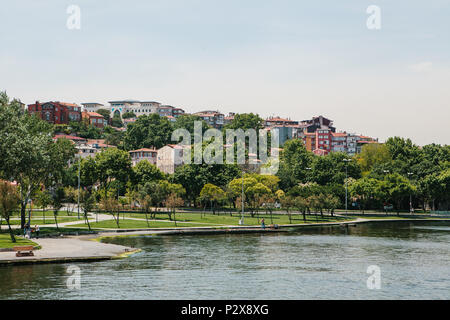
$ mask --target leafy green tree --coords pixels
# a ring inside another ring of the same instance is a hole
[[[366,207],[366,205],[370,199],[374,199],[376,196],[378,185],[380,181],[372,178],[366,177],[356,180],[349,184],[348,189],[351,196],[355,197],[360,199],[361,207],[363,214]]]
[[[205,184],[200,193],[200,198],[201,200],[209,202],[211,205],[211,209],[213,210],[213,214],[215,214],[215,209],[218,202],[221,202],[225,200],[226,196],[225,192],[219,187],[209,183],[208,183],[206,184]]]
[[[392,158],[388,148],[385,144],[368,144],[362,147],[361,153],[356,156],[357,161],[363,173],[367,173],[371,171],[374,166],[391,162]]]
[[[123,114],[122,115],[122,119],[126,119],[135,118],[137,117],[135,113],[133,112],[127,112]]]
[[[57,187],[56,189],[51,192],[51,204],[53,211],[54,218],[57,230],[59,230],[59,228],[57,218],[59,211],[62,207],[64,198],[65,198],[64,189],[60,187]]]
[[[321,185],[333,184],[344,184],[346,176],[346,170],[347,170],[349,178],[357,179],[361,177],[361,172],[360,168],[355,160],[353,159],[349,162],[343,161],[349,157],[344,153],[337,152],[331,153],[325,156],[315,156],[311,167],[312,169],[311,171],[312,181],[317,183]]]
[[[145,160],[138,162],[133,168],[134,178],[133,178],[135,185],[140,184],[144,185],[146,182],[151,181],[157,181],[165,179],[164,175],[157,167],[146,160]]]
[[[16,187],[5,181],[0,181],[0,213],[1,217],[5,219],[7,223],[11,239],[14,244],[16,241],[13,230],[11,229],[10,222],[10,218],[14,210],[18,208],[19,204],[19,196]]]
[[[45,212],[47,208],[51,203],[52,199],[51,198],[51,194],[46,190],[40,191],[42,190],[38,190],[38,192],[36,192],[35,199],[37,206],[39,206],[42,208],[43,216],[43,221],[45,225],[46,218],[45,215]]]
[[[415,187],[411,184],[409,180],[397,173],[387,175],[382,183],[384,192],[389,198],[392,201],[396,204],[397,214],[401,209],[401,203],[404,198],[407,197],[415,191]]]
[[[86,190],[81,190],[80,195],[80,201],[81,201],[80,205],[83,211],[83,215],[86,223],[90,232],[91,228],[88,217],[88,213],[92,211],[94,208],[96,202],[95,197],[95,196],[88,191]]]
[[[241,129],[245,131],[245,130],[250,129],[255,129],[257,132],[264,127],[264,121],[258,114],[248,113],[243,113],[241,114],[237,114],[235,115],[233,120],[227,125],[226,125],[224,129]]]
[[[113,181],[120,182],[125,185],[127,181],[132,173],[131,165],[131,161],[128,152],[120,150],[116,148],[109,148],[95,155],[95,160],[96,170],[98,179],[101,187],[104,191],[106,196],[112,182]]]
[[[53,129],[51,125],[33,115],[23,112],[15,99],[11,103],[5,93],[0,93],[0,155],[0,174],[7,180],[14,180],[18,182],[21,201],[21,227],[23,228],[25,224],[25,216],[26,206],[29,200],[32,196],[39,188],[41,184],[48,183],[50,178],[57,178],[61,176],[60,172],[67,166],[68,162],[73,155],[73,146],[69,146],[65,141],[54,143],[52,139],[52,135]]]
[[[124,146],[126,150],[131,150],[143,148],[149,148],[151,147],[160,148],[171,142],[172,127],[167,118],[161,117],[157,114],[153,114],[149,115],[142,115],[133,123],[128,124],[126,133],[124,139]]]
[[[285,142],[281,156],[280,166],[277,175],[281,180],[280,184],[282,189],[286,190],[294,186],[299,183],[304,183],[308,181],[308,168],[310,168],[314,156],[311,152],[307,151],[302,141],[298,139],[293,139]]]

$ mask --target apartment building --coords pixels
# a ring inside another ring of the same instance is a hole
[[[206,123],[214,128],[218,129],[222,129],[224,125],[224,114],[223,114],[218,111],[210,110],[207,110],[198,112],[192,114],[198,116],[203,119]]]
[[[83,107],[83,111],[92,112],[96,112],[100,109],[104,108],[104,105],[100,103],[92,102],[88,103],[81,103],[81,104]]]
[[[102,128],[107,125],[107,122],[102,115],[95,112],[82,111],[82,119],[87,121],[88,123],[89,124],[94,126],[98,128]]]
[[[157,158],[158,150],[157,150],[153,148],[152,149],[148,148],[143,148],[135,150],[129,151],[130,156],[132,161],[132,165],[134,166],[141,161],[146,160],[150,163],[154,165],[156,165],[157,161]]]
[[[158,168],[163,172],[167,174],[173,174],[176,168],[184,164],[184,156],[186,152],[190,152],[190,146],[184,146],[169,144],[157,150],[157,159],[156,164]]]
[[[76,104],[56,101],[56,102],[51,101],[43,103],[36,101],[36,103],[28,105],[28,112],[31,114],[36,114],[42,119],[50,123],[55,124],[68,124],[72,121],[81,121],[81,107]]]

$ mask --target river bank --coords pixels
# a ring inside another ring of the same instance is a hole
[[[49,238],[33,239],[42,249],[34,251],[34,256],[28,257],[16,257],[14,252],[0,252],[0,266],[24,264],[47,263],[90,262],[123,258],[140,251],[132,247],[110,244],[102,241],[108,238],[153,235],[161,236],[182,235],[210,235],[219,234],[280,233],[289,232],[293,230],[297,231],[304,228],[313,228],[328,226],[328,227],[339,226],[343,228],[355,227],[359,224],[387,222],[442,221],[450,221],[450,219],[427,219],[427,220],[408,218],[409,219],[382,219],[358,218],[350,221],[336,222],[312,223],[280,225],[276,228],[267,228],[263,229],[259,226],[238,226],[216,227],[188,227],[164,229],[159,228],[135,229],[99,230],[97,234],[82,235],[76,236],[68,236],[57,238]]]

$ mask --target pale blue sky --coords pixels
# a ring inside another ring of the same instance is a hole
[[[263,116],[276,115],[302,120],[321,114],[335,120],[338,129],[375,136],[383,140],[389,136],[398,135],[412,138],[417,144],[436,143],[450,144],[450,1],[393,0],[389,1],[334,0],[320,1],[235,1],[191,0],[139,1],[24,0],[3,2],[0,14],[0,90],[6,90],[10,96],[21,98],[23,102],[54,100],[81,103],[122,99],[153,100],[181,107],[190,112],[213,108],[225,112],[256,112]],[[73,4],[81,7],[81,30],[66,29],[67,7]],[[381,30],[368,30],[366,7],[377,4],[381,9]]]

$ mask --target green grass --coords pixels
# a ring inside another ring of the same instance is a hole
[[[148,228],[164,228],[187,227],[202,227],[215,226],[212,224],[186,223],[178,222],[177,218],[177,224],[175,227],[175,222],[171,221],[149,221],[149,227],[146,221],[131,220],[127,219],[123,220],[121,218],[119,225],[121,229]],[[108,220],[106,221],[102,221],[90,223],[91,228],[94,229],[100,228],[117,229],[117,225],[115,220]],[[70,226],[73,227],[88,228],[88,224],[79,224]]]
[[[176,216],[177,222],[186,222],[201,223],[206,225],[222,226],[235,225],[237,226],[241,218],[241,214],[233,213],[233,216],[224,213],[214,215],[210,213],[201,214],[200,212],[192,212],[186,213],[177,213]],[[325,216],[321,219],[320,215],[306,215],[306,223],[327,222],[333,222],[340,221],[351,220],[354,218],[349,218]],[[251,218],[251,215],[246,213],[244,216],[244,221],[245,225],[260,225],[260,221],[263,217],[265,220],[265,224],[268,225],[272,223],[272,219],[270,218],[270,214],[259,214],[259,217],[255,216]],[[277,214],[273,213],[273,224],[290,224],[289,218],[287,214]],[[292,224],[298,224],[305,223],[303,220],[303,216],[298,214],[292,214]],[[137,213],[128,213],[124,216],[127,217],[145,219],[145,214]],[[163,220],[168,220],[168,215],[165,213],[158,213],[155,219],[160,221]],[[154,221],[149,223],[155,223]]]
[[[379,219],[401,220],[406,219],[414,219],[421,220],[430,219],[435,220],[440,218],[418,215],[409,216],[405,216],[383,215],[372,215],[366,214],[368,215],[353,215],[350,217],[355,218],[374,219],[374,220]]]
[[[37,246],[37,244],[27,239],[22,238],[16,236],[16,243],[12,243],[9,233],[0,233],[0,248],[12,248],[15,246],[25,246],[30,245]]]
[[[83,219],[80,219],[80,220],[76,217],[70,217],[64,216],[66,217],[59,217],[58,215],[57,219],[58,223],[77,221],[83,221]],[[44,220],[40,217],[36,217],[31,219],[31,226],[38,225],[44,225]],[[46,224],[55,224],[54,216],[52,215],[50,216],[46,216],[45,223]],[[21,221],[17,219],[13,219],[15,220],[10,220],[10,224],[13,225],[20,225]],[[2,225],[6,225],[6,222],[3,218],[1,226]],[[26,222],[28,222],[28,219],[26,219]]]

